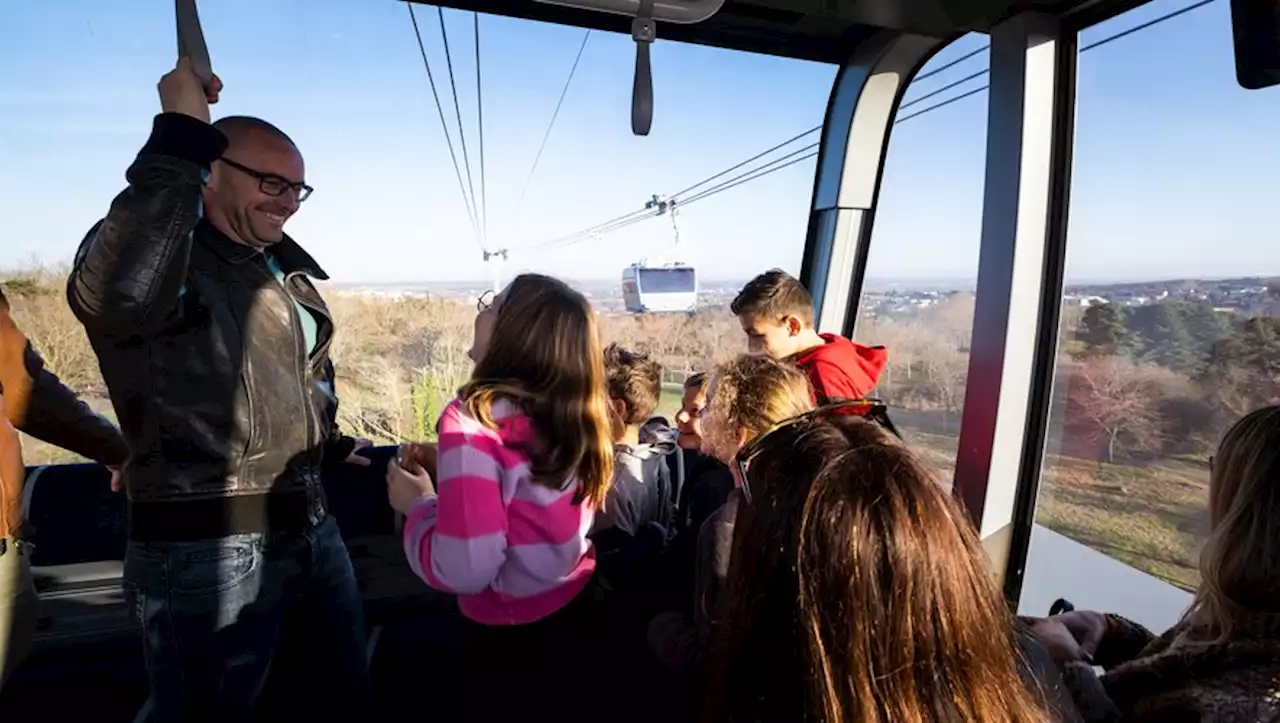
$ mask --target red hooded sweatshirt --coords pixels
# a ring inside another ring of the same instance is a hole
[[[791,360],[805,372],[814,388],[817,403],[843,399],[854,400],[864,398],[874,389],[887,362],[887,350],[882,346],[870,347],[859,344],[838,335],[824,333],[820,335],[826,343],[795,355]]]

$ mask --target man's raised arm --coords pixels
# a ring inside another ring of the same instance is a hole
[[[79,247],[68,283],[68,301],[77,318],[92,332],[120,335],[143,333],[157,329],[177,311],[192,243],[192,233],[203,212],[203,186],[212,163],[226,150],[227,138],[209,124],[209,103],[215,101],[220,84],[216,79],[208,97],[186,58],[158,83],[163,113],[156,116],[150,137],[125,175],[129,186],[114,199],[106,217],[92,228]]]

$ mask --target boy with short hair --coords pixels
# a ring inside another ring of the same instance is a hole
[[[690,374],[685,380],[682,390],[681,408],[676,415],[676,422],[679,435],[678,444],[684,450],[699,450],[701,442],[701,424],[700,415],[702,408],[706,406],[709,374],[703,371]]]
[[[887,351],[883,346],[867,347],[836,334],[820,333],[815,329],[812,297],[800,281],[780,269],[773,269],[756,277],[743,288],[730,305],[748,338],[749,350],[754,353],[763,352],[776,359],[789,359],[809,376],[818,404],[845,399],[863,399],[874,389],[887,362]]]
[[[677,449],[676,436],[665,420],[653,417],[662,393],[661,365],[646,354],[632,351],[612,343],[605,351],[606,380],[615,448],[615,474],[603,511],[597,515],[594,532],[612,529],[634,536],[648,524],[655,523],[670,531],[674,518],[674,482],[665,457]]]

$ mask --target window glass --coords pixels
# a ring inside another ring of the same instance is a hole
[[[969,359],[969,341],[973,319],[985,165],[986,109],[985,78],[973,76],[988,65],[987,37],[976,34],[964,37],[942,50],[922,69],[904,97],[893,126],[870,246],[855,338],[861,343],[887,346],[889,362],[876,392],[891,408],[891,417],[909,442],[948,484],[953,478]]]
[[[646,293],[652,292],[661,293],[690,293],[696,290],[696,284],[695,273],[693,269],[646,269],[639,272],[641,290]]]
[[[1280,92],[1241,90],[1234,81],[1229,5],[1215,2],[1092,49],[1090,44],[1181,8],[1182,4],[1159,0],[1083,32],[1063,314],[1048,448],[1042,475],[1035,530],[1021,604],[1024,613],[1042,614],[1055,597],[1067,597],[1076,605],[1126,614],[1161,631],[1175,620],[1198,582],[1198,552],[1206,530],[1209,461],[1224,429],[1247,411],[1280,400],[1275,360],[1280,357],[1280,257],[1275,252],[1269,170],[1280,161],[1280,149],[1271,140],[1280,110]]]

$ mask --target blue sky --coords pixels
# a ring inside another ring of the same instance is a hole
[[[634,210],[651,194],[676,191],[821,122],[834,67],[663,42],[653,48],[656,118],[649,138],[633,137],[628,120],[634,46],[627,36],[593,33],[525,202],[516,202],[584,31],[495,17],[480,18],[490,243],[515,249],[508,271],[527,267],[575,278],[612,278],[637,257],[671,244],[670,223],[662,218],[554,252],[519,254],[520,246],[546,241]],[[214,116],[241,112],[265,117],[288,131],[302,147],[315,194],[287,227],[340,282],[488,279],[472,236],[406,9],[392,0],[204,0],[200,8],[215,68],[227,85]],[[1246,92],[1235,84],[1227,1],[1218,2],[1081,56],[1068,276],[1073,279],[1280,274],[1273,177],[1280,155],[1273,133],[1280,118],[1280,89]],[[0,2],[0,267],[68,260],[86,229],[105,211],[158,108],[154,84],[174,60],[173,4],[167,0]],[[972,280],[976,270],[983,176],[986,94],[980,94],[898,126],[893,135],[869,266],[872,278]],[[798,269],[814,168],[810,160],[694,205],[680,215],[683,260],[698,266],[704,278],[741,278],[773,265]],[[473,173],[479,191],[471,14],[445,11]],[[435,9],[419,5],[418,16],[452,129],[453,114]],[[1086,43],[1182,6],[1191,0],[1159,0],[1083,33]],[[927,92],[986,66],[985,53],[921,84],[909,96]],[[987,42],[973,35],[940,52],[935,67]]]

